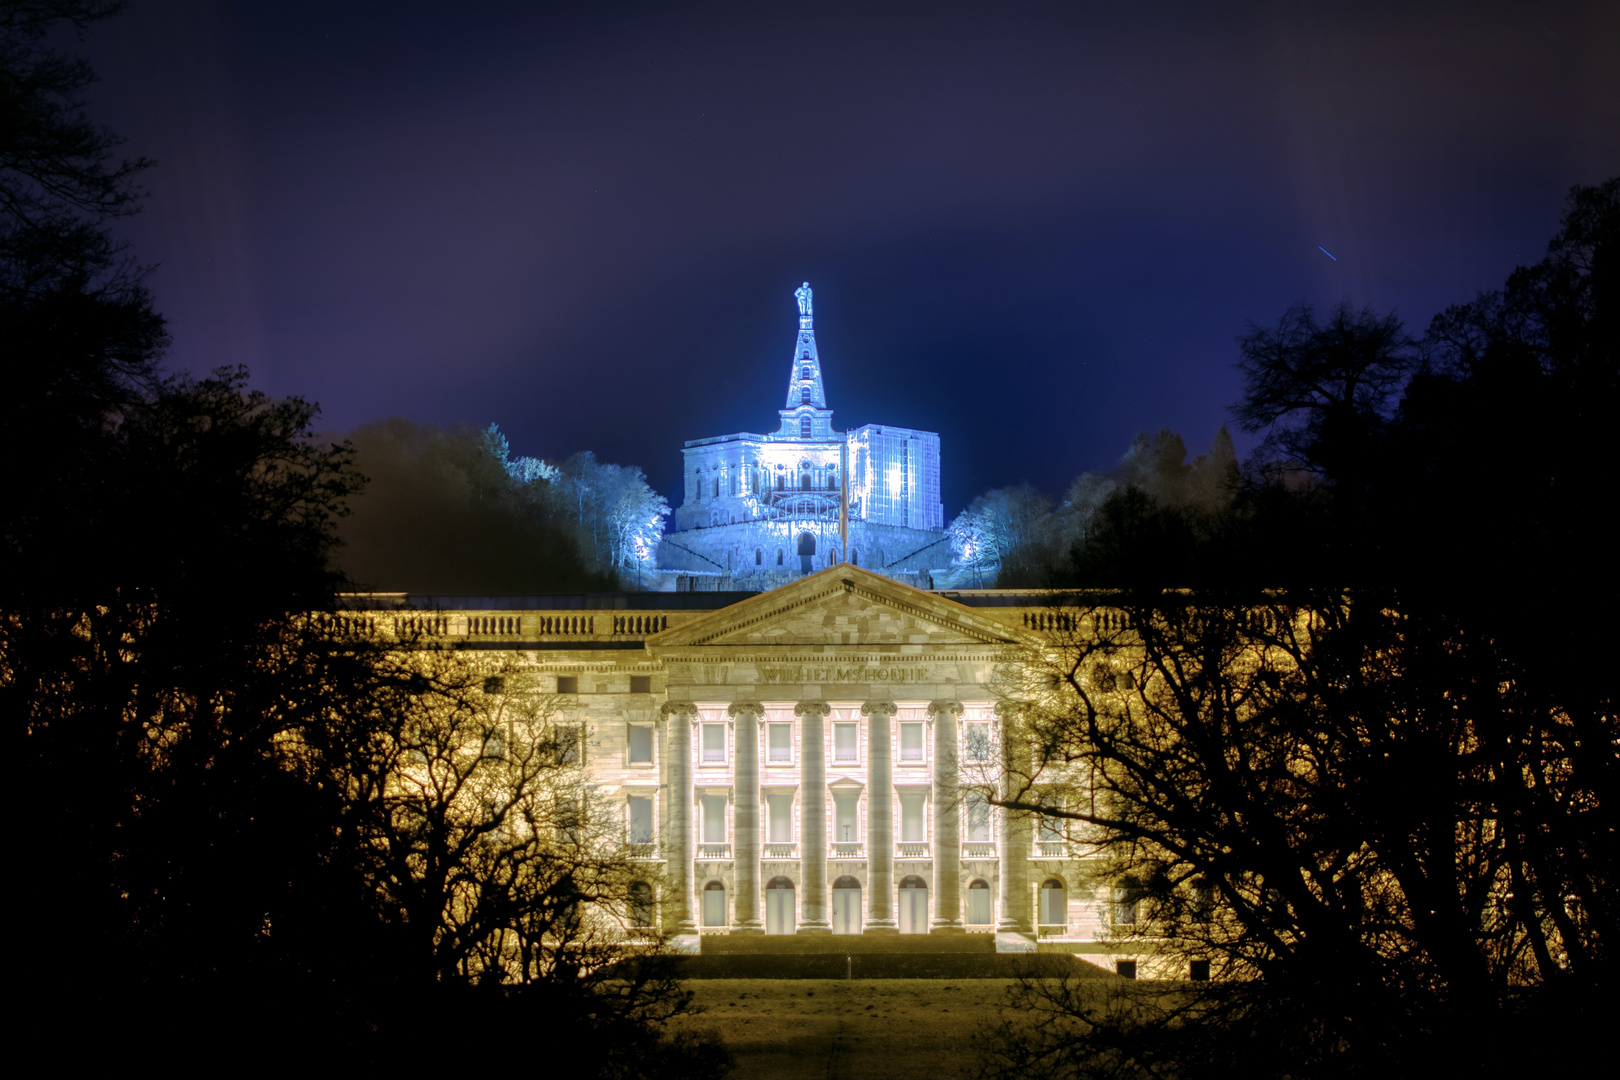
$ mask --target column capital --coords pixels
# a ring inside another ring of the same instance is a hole
[[[734,719],[743,716],[752,716],[757,719],[763,715],[764,709],[762,704],[755,702],[735,702],[727,706],[727,714]]]
[[[795,715],[800,717],[811,716],[825,717],[831,713],[831,706],[822,701],[804,701],[796,704],[794,708]]]
[[[993,710],[997,717],[1004,721],[1011,721],[1019,719],[1029,707],[1028,703],[1006,700],[1002,700],[995,703]]]
[[[960,702],[940,700],[929,703],[926,710],[929,716],[936,716],[940,714],[946,714],[956,717],[963,715],[964,709]]]
[[[897,706],[892,702],[873,701],[864,703],[861,707],[861,714],[868,717],[883,716],[894,716],[897,712]]]
[[[660,714],[667,720],[687,714],[695,724],[699,711],[694,703],[676,703],[665,703],[660,708]]]

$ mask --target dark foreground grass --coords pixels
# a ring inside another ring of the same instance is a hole
[[[973,1066],[986,1029],[1000,1020],[1012,979],[890,979],[864,980],[700,979],[687,984],[705,1011],[681,1024],[716,1031],[737,1057],[736,1080],[906,1080],[956,1076]]]

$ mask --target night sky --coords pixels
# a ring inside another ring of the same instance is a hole
[[[1201,452],[1239,391],[1233,341],[1249,320],[1273,322],[1293,300],[1396,308],[1413,329],[1542,255],[1569,187],[1620,174],[1620,3],[1580,4],[836,4],[646,5],[199,3],[134,0],[131,10],[95,30],[86,48],[101,77],[92,113],[129,138],[125,150],[158,159],[145,212],[126,227],[173,328],[172,367],[248,363],[260,388],[318,400],[331,431],[397,413],[421,421],[499,423],[517,452],[555,459],[581,449],[642,468],[676,502],[682,440],[776,426],[796,331],[793,289],[804,279],[815,289],[818,344],[837,426],[886,423],[942,432],[947,516],[984,489],[1027,480],[1057,495],[1080,470],[1109,467],[1137,430],[1171,426]]]

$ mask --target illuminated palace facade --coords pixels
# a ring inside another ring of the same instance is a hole
[[[845,562],[760,593],[689,592],[466,600],[382,594],[357,601],[382,633],[430,624],[440,638],[499,679],[497,693],[549,695],[561,723],[579,727],[589,779],[644,856],[657,887],[657,920],[689,951],[719,935],[740,948],[739,935],[988,935],[985,951],[1065,950],[1109,968],[1132,956],[1094,862],[1026,817],[1003,814],[974,792],[974,784],[993,783],[1005,717],[990,688],[991,672],[1032,644],[1050,609],[1034,591],[929,592]],[[409,613],[412,608],[437,611],[430,621]]]
[[[940,491],[940,441],[937,433],[873,424],[844,433],[834,429],[814,333],[812,292],[807,282],[797,290],[798,328],[778,430],[768,434],[741,433],[687,441],[684,450],[684,499],[675,512],[674,530],[659,548],[659,567],[680,572],[678,588],[769,589],[810,571],[847,562],[926,587],[930,569],[950,567],[952,552],[946,537]]]

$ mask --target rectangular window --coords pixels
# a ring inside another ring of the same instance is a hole
[[[727,759],[727,736],[725,723],[706,723],[702,726],[702,763],[707,764],[725,764]]]
[[[792,816],[793,796],[789,794],[771,794],[767,796],[768,820],[768,843],[792,843]]]
[[[990,832],[990,809],[988,801],[981,793],[971,793],[966,800],[966,840],[973,842],[987,842],[991,839]]]
[[[860,843],[861,839],[858,822],[859,795],[853,794],[834,794],[835,809],[834,830],[834,843]]]
[[[1116,974],[1121,978],[1134,980],[1137,976],[1137,961],[1121,960],[1116,962]]]
[[[557,694],[574,694],[578,693],[578,680],[577,676],[558,676],[557,681]]]
[[[793,725],[789,723],[769,723],[768,728],[768,762],[775,764],[786,764],[792,761],[792,745]]]
[[[483,679],[483,687],[484,693],[493,695],[503,693],[505,688],[504,683],[504,677],[500,676],[490,676]]]
[[[901,735],[900,762],[919,763],[925,761],[924,744],[924,723],[901,723],[899,726]]]
[[[1190,960],[1189,967],[1189,980],[1194,981],[1207,982],[1210,978],[1210,961],[1206,959]]]
[[[633,724],[628,726],[629,765],[652,765],[654,761],[653,752],[653,729],[651,725]]]
[[[637,694],[646,694],[651,692],[651,676],[641,675],[632,675],[630,678],[630,692]]]
[[[990,761],[990,728],[988,723],[971,722],[965,725],[964,744],[964,759],[969,762],[981,763]]]
[[[723,844],[727,842],[726,803],[726,795],[702,795],[703,843]]]
[[[628,838],[632,844],[649,844],[653,842],[653,800],[651,796],[631,796],[627,798],[628,812]]]
[[[925,802],[926,796],[921,793],[902,793],[900,797],[901,805],[901,841],[909,843],[926,842]]]
[[[556,760],[559,765],[574,766],[583,764],[583,742],[580,729],[577,725],[559,725],[555,730],[556,750]]]
[[[834,762],[854,763],[859,761],[858,740],[858,724],[851,722],[846,723],[837,723],[833,724],[834,742],[833,758]]]

